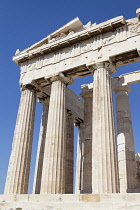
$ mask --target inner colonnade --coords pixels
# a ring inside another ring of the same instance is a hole
[[[112,78],[111,74],[116,72],[118,67],[135,62],[140,61],[140,10],[138,9],[136,18],[126,20],[121,16],[112,19],[99,24],[91,24],[83,25],[80,20],[76,18],[39,42],[21,52],[18,49],[13,59],[20,67],[21,71],[20,83],[21,87],[21,96],[12,147],[5,187],[5,194],[28,194],[28,186],[32,145],[36,97],[42,105],[42,118],[40,126],[40,130],[34,177],[33,194],[73,194],[74,136],[74,125],[78,127],[78,134],[75,187],[75,193],[79,194],[126,193],[139,192],[140,188],[137,176],[133,133],[131,116],[129,102],[129,85],[140,81],[140,71],[134,72],[116,77]],[[94,79],[93,83],[82,86],[81,96],[83,101],[80,99],[67,87],[72,84],[74,79],[82,76],[94,75]],[[117,138],[116,144],[116,133],[114,123],[114,116],[112,96],[112,91],[116,93]]]

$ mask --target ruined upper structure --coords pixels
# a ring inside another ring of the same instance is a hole
[[[74,19],[42,40],[28,48],[22,51],[17,50],[15,55],[13,59],[21,68],[21,75],[20,84],[23,85],[34,82],[42,86],[50,84],[49,80],[51,76],[58,75],[61,71],[67,76],[72,78],[76,78],[80,76],[84,76],[92,74],[91,67],[92,64],[92,71],[96,68],[94,64],[98,62],[103,62],[107,61],[116,67],[122,66],[130,63],[135,62],[140,60],[140,44],[139,40],[140,30],[140,20],[139,16],[140,12],[138,8],[136,18],[125,20],[123,16],[117,17],[99,24],[91,24],[90,21],[87,25],[83,25],[79,18]],[[112,72],[114,72],[116,68],[112,68]]]

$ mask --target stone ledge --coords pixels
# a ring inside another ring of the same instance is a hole
[[[61,195],[57,194],[53,195],[54,194],[48,195],[0,195],[0,210],[72,210],[80,210],[78,209],[84,210],[88,210],[86,209],[93,210],[118,210],[116,209],[125,210],[129,210],[127,209],[135,210],[139,210],[140,208],[140,193],[133,193],[121,194],[117,193],[119,194],[85,194],[75,195],[77,194]]]

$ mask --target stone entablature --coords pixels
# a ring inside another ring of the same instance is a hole
[[[112,85],[112,89],[113,91],[116,87],[120,87],[120,89],[122,85],[122,87],[124,86],[133,84],[138,83],[140,82],[140,70],[136,71],[124,74],[121,75],[116,77],[112,77],[111,81]],[[84,93],[88,94],[92,93],[93,85],[95,83],[88,83],[90,84],[85,84],[81,86],[82,90],[82,93],[80,94],[86,94]]]
[[[43,83],[44,85],[49,83],[49,78],[62,72],[66,75],[72,78],[88,75],[92,73],[89,69],[88,66],[95,63],[110,60],[110,62],[116,65],[117,67],[140,60],[139,52],[140,48],[140,23],[138,18],[129,19],[125,21],[122,16],[115,18],[96,25],[92,25],[86,29],[83,27],[82,31],[76,32],[73,34],[65,37],[53,42],[48,43],[48,37],[27,49],[21,52],[17,52],[13,59],[17,63],[21,66],[21,72],[20,85],[31,83],[35,81],[39,84]]]
[[[77,42],[77,37],[79,41],[80,41],[85,40],[90,38],[90,36],[95,36],[100,34],[103,32],[113,31],[111,30],[117,28],[118,28],[126,23],[123,16],[120,16],[109,20],[97,25],[96,24],[90,25],[91,26],[87,28],[85,27],[84,26],[79,19],[80,18],[75,18],[75,19],[71,21],[67,24],[56,31],[49,35],[45,38],[37,43],[26,49],[21,52],[20,53],[19,48],[16,52],[16,56],[14,59],[17,63],[17,64],[24,61],[25,60],[27,60],[33,56],[39,53],[41,54],[42,53],[46,50],[46,46],[50,41],[50,37],[54,38],[56,42],[55,41],[55,45],[53,44],[47,46],[48,52],[53,51],[53,47],[55,47],[54,50],[55,51],[57,47],[57,51],[60,47],[61,46],[57,44],[61,44],[63,46],[62,44],[64,44],[64,47],[70,45],[72,40],[73,41]],[[62,33],[66,35],[65,37],[68,35],[73,35],[71,39],[71,37],[64,38],[63,36],[58,38],[56,38],[62,34]],[[72,29],[76,31],[71,34],[69,34],[69,30],[72,28]],[[42,46],[42,51],[37,50],[38,46],[39,47]],[[61,41],[60,43],[60,38],[62,39],[63,37],[63,42]],[[74,29],[73,28],[73,21],[74,23]],[[66,41],[69,40],[69,42]],[[69,25],[68,27],[66,26]],[[28,53],[31,52],[30,54]]]
[[[138,83],[140,82],[140,70],[136,71],[134,71],[129,73],[123,74],[117,77],[113,77],[112,80],[112,89],[116,88],[114,87],[129,85],[133,84]]]

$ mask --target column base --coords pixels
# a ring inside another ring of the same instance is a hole
[[[140,193],[140,189],[127,189],[127,191],[126,189],[127,193]]]

